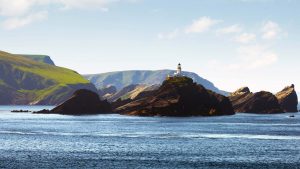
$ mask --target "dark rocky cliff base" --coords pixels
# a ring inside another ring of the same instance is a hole
[[[295,90],[295,86],[293,85],[292,85],[285,88],[281,91],[276,94],[276,96],[282,109],[286,112],[298,112],[297,107],[298,103],[298,99],[297,94]]]
[[[281,108],[279,104],[277,99],[272,93],[263,91],[256,93],[251,93],[248,87],[243,87],[232,93],[231,94],[229,98],[232,104],[235,111],[235,112],[246,113],[268,114],[278,113],[282,113],[284,112]]]
[[[131,115],[146,116],[176,116],[180,117],[187,116],[208,116],[229,115],[233,115],[234,111],[230,102],[228,98],[224,96],[215,93],[211,91],[207,90],[201,85],[194,83],[192,79],[187,77],[173,77],[164,81],[162,85],[159,89],[153,91],[145,96],[138,99],[125,104],[115,109],[115,111],[121,114]]]
[[[34,113],[47,114],[54,114],[75,115],[85,115],[100,114],[111,113],[112,112],[110,104],[106,101],[101,101],[98,95],[95,93],[91,91],[83,89],[82,89],[75,92],[72,97],[60,105],[49,111],[50,110],[44,110]]]

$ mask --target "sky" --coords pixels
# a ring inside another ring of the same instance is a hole
[[[20,0],[0,0],[0,50],[18,54],[43,54],[51,56],[56,65],[72,69],[82,74],[91,74],[124,70],[142,70],[175,69],[178,63],[182,64],[183,70],[194,72],[214,83],[218,88],[228,91],[234,91],[243,86],[248,86],[254,92],[264,90],[276,92],[291,84],[300,85],[299,71],[300,51],[300,0],[294,0],[171,0]]]

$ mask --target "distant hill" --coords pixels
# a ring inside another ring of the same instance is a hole
[[[78,89],[88,89],[96,92],[96,88],[88,80],[84,79],[81,75],[76,72],[72,70],[36,61],[31,58],[26,57],[21,55],[16,55],[0,51],[0,104],[38,104],[53,105],[58,104],[64,101],[73,94],[74,91]]]
[[[53,61],[49,56],[45,55],[29,55],[19,54],[22,56],[36,61],[46,63],[51,65],[55,65]]]
[[[111,85],[115,86],[118,90],[120,90],[125,87],[134,84],[142,84],[151,85],[160,84],[166,79],[167,75],[172,75],[176,72],[173,70],[158,70],[154,71],[146,70],[133,70],[131,71],[121,71],[105,73],[98,74],[84,75],[84,77],[94,84],[98,89],[102,88],[106,86]],[[206,88],[215,92],[225,95],[228,93],[221,90],[219,90],[216,86],[215,88],[214,84],[207,80],[192,72],[185,72],[184,70],[183,75],[187,76],[191,78],[197,83],[202,85]]]

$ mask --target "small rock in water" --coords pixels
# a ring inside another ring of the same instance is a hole
[[[26,110],[13,110],[10,112],[17,113],[27,113],[32,111]]]

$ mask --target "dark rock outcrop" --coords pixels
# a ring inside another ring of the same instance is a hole
[[[194,83],[192,79],[187,77],[173,77],[164,81],[162,85],[156,90],[149,92],[145,96],[138,99],[130,102],[126,104],[115,109],[115,111],[121,114],[129,115],[148,116],[176,116],[180,117],[187,116],[206,116],[229,115],[233,115],[234,111],[230,102],[228,98],[224,96],[215,93],[211,91],[206,89],[201,85]]]
[[[20,109],[22,110],[13,110],[10,112],[15,113],[27,113],[32,112],[28,110],[24,110]]]
[[[263,91],[256,93],[251,93],[248,87],[243,87],[232,93],[229,97],[235,111],[235,112],[244,113],[268,114],[278,113],[282,113],[284,112],[281,108],[279,104],[277,99],[272,93]]]
[[[75,92],[72,97],[60,105],[49,111],[50,110],[44,110],[34,113],[47,114],[54,114],[75,115],[85,115],[100,114],[111,113],[112,112],[110,104],[105,100],[106,101],[101,101],[98,95],[98,94],[95,93],[91,91],[83,89],[82,89]]]
[[[293,85],[292,85],[285,88],[281,91],[276,94],[276,96],[282,109],[286,112],[298,112],[297,107],[298,103],[298,99],[297,94],[295,90],[295,86]]]
[[[103,88],[99,89],[98,88],[98,93],[100,97],[105,97],[105,95],[112,95],[116,93],[117,92],[117,88],[115,86],[109,85]]]
[[[145,97],[151,96],[159,87],[158,85],[147,86],[143,85],[138,85],[135,89],[126,94],[125,92],[124,95],[120,95],[120,97],[115,101],[111,102],[113,110],[114,109],[115,109],[131,102],[134,101],[141,99]],[[143,86],[145,87],[140,87]]]
[[[122,100],[137,100],[136,98],[143,96],[145,93],[150,92],[159,88],[159,85],[145,85],[137,84],[133,84],[128,86],[127,86],[122,89],[114,94],[107,97],[103,97],[106,99],[110,102],[114,102]]]
[[[123,96],[134,90],[135,90],[136,86],[137,88],[138,86],[137,84],[134,84],[127,86],[122,89],[113,95],[109,98],[108,97],[108,101],[113,102],[117,100]]]

